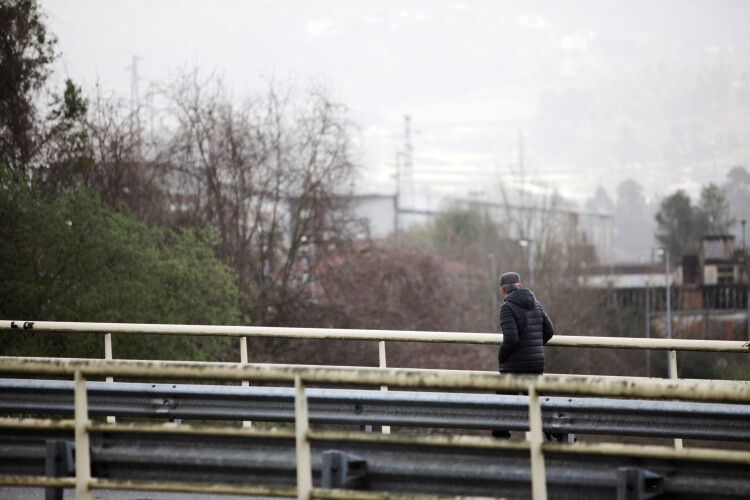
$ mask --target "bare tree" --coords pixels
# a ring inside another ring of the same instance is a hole
[[[570,208],[569,204],[557,193],[541,183],[527,180],[525,172],[521,172],[518,180],[500,183],[501,215],[499,219],[502,234],[506,235],[503,256],[507,261],[500,263],[501,267],[509,265],[530,273],[530,266],[533,258],[534,274],[536,288],[549,286],[563,274],[567,276],[571,271],[577,273],[576,269],[580,256],[578,252],[581,242],[576,229],[578,217]],[[518,246],[525,241],[526,247]],[[534,257],[529,256],[529,252],[533,252]]]
[[[79,129],[74,130],[74,138],[85,139],[86,145],[77,161],[83,168],[66,168],[72,174],[76,174],[80,184],[97,193],[105,203],[116,208],[123,204],[135,215],[154,224],[167,224],[171,220],[163,190],[165,169],[154,160],[153,147],[146,148],[138,131],[133,125],[133,112],[124,100],[113,94],[105,95],[97,84],[92,100],[85,101],[87,110]],[[52,167],[61,171],[60,158],[66,159],[57,150],[49,162]]]
[[[583,335],[600,336],[633,334],[609,319],[615,311],[608,309],[607,300],[611,290],[587,289],[580,279],[587,266],[596,264],[578,232],[579,221],[577,211],[553,190],[532,177],[527,161],[520,155],[518,164],[513,167],[510,174],[499,183],[501,209],[495,217],[500,226],[500,233],[506,235],[498,264],[500,272],[512,270],[521,271],[525,286],[529,286],[530,246],[534,246],[534,292],[553,321],[557,335]],[[571,357],[568,349],[548,348],[547,371],[578,373],[622,373],[632,368],[611,352],[586,353],[584,357]],[[522,238],[530,244],[524,248],[518,245]]]
[[[312,293],[316,257],[334,250],[350,239],[354,225],[348,210],[348,198],[355,170],[351,147],[352,123],[347,119],[345,107],[332,101],[321,87],[312,86],[299,98],[291,87],[281,92],[278,85],[270,83],[265,93],[253,96],[238,104],[219,78],[212,76],[202,79],[197,71],[184,71],[164,88],[162,95],[167,102],[165,123],[172,125],[163,143],[159,161],[170,166],[169,195],[184,224],[210,226],[221,238],[221,256],[232,261],[245,285],[254,292],[253,321],[258,324],[287,324],[299,300]]]
[[[358,249],[336,255],[321,262],[320,285],[322,297],[307,320],[312,325],[341,328],[431,331],[485,331],[486,321],[482,321],[487,311],[486,303],[470,296],[464,285],[462,264],[450,261],[422,250],[400,246],[367,245]],[[460,344],[389,342],[387,348],[388,366],[478,369],[496,369],[497,347]],[[377,346],[366,342],[342,342],[326,349],[310,344],[293,343],[289,347],[289,354],[310,362],[359,363],[377,365]],[[480,278],[484,278],[482,270],[477,268]]]

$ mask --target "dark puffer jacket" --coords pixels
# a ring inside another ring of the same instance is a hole
[[[506,296],[500,310],[500,324],[504,338],[498,354],[499,368],[500,373],[544,373],[544,354],[543,345],[547,343],[554,334],[553,324],[532,292],[524,287],[512,292]]]

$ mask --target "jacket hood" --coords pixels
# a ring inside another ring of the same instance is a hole
[[[533,309],[537,302],[535,297],[531,290],[525,288],[521,288],[514,291],[507,295],[504,300],[511,302],[516,305],[524,309]]]

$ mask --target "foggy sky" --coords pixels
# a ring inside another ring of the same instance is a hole
[[[618,1],[358,1],[134,0],[117,2],[89,0],[42,0],[52,32],[59,36],[60,78],[69,77],[91,92],[96,82],[125,96],[130,95],[132,57],[138,56],[139,87],[165,79],[179,68],[189,66],[224,75],[238,96],[261,87],[264,78],[303,83],[312,78],[326,83],[359,125],[364,177],[359,191],[393,192],[394,155],[403,147],[404,114],[412,116],[414,159],[413,191],[437,200],[443,194],[494,197],[497,178],[509,181],[522,156],[532,180],[582,204],[600,184],[614,198],[619,182],[634,176],[651,200],[681,187],[697,193],[697,185],[712,181],[721,184],[732,165],[750,166],[750,147],[744,143],[750,132],[750,2],[724,0]]]

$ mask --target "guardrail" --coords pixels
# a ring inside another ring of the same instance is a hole
[[[247,326],[176,325],[150,324],[23,321],[0,321],[0,332],[24,330],[76,333],[104,333],[104,347],[105,359],[113,359],[112,333],[174,335],[198,335],[235,337],[240,339],[240,363],[248,363],[248,352],[247,339],[254,337],[269,337],[303,339],[369,340],[378,342],[379,368],[387,368],[386,341],[405,342],[427,342],[481,344],[502,344],[503,334],[440,332],[329,329],[319,328],[294,328]],[[677,361],[677,351],[694,351],[750,353],[750,342],[732,341],[711,341],[707,340],[603,337],[556,335],[548,342],[549,346],[657,350],[668,350],[669,378],[678,378]],[[676,438],[674,443],[676,448],[683,448],[682,439]],[[390,426],[383,426],[383,433],[390,433]],[[251,421],[243,421],[246,427],[251,427]],[[242,386],[247,386],[249,381],[242,381]],[[380,388],[385,391],[389,388],[385,385]],[[114,417],[109,417],[109,421],[114,423]]]
[[[528,431],[528,396],[462,393],[333,389],[312,389],[306,391],[310,423],[319,424],[356,425],[361,428],[389,426],[484,430],[501,429]],[[548,396],[540,399],[543,431],[561,435],[582,434],[741,441],[750,442],[750,409],[749,405]],[[88,381],[87,386],[89,415],[160,419],[174,421],[191,420],[294,422],[294,389],[282,387],[133,383]],[[69,417],[74,414],[74,386],[73,381],[0,379],[0,414],[12,415]]]
[[[91,489],[133,489],[216,492],[215,486],[200,483],[115,481],[92,477],[90,454],[90,432],[168,433],[172,432],[202,435],[250,436],[274,438],[274,433],[246,428],[224,428],[220,430],[182,429],[175,430],[175,426],[158,426],[149,430],[149,426],[92,423],[89,418],[86,378],[91,376],[193,378],[205,380],[246,380],[293,383],[295,388],[295,428],[296,488],[250,486],[232,490],[254,495],[295,496],[299,499],[324,498],[378,499],[397,498],[394,492],[368,492],[314,488],[311,457],[311,442],[318,441],[387,443],[395,445],[437,447],[442,446],[470,449],[522,450],[529,455],[532,498],[547,499],[545,455],[564,454],[570,458],[580,454],[657,459],[664,464],[675,462],[726,463],[735,479],[729,495],[747,494],[750,468],[750,452],[726,450],[691,449],[675,449],[664,447],[562,444],[544,443],[540,395],[567,395],[695,401],[743,404],[750,403],[750,382],[646,379],[611,377],[551,375],[529,377],[465,371],[285,366],[223,363],[168,362],[164,361],[88,360],[49,358],[18,358],[0,357],[0,373],[74,376],[74,420],[64,422],[0,420],[0,428],[73,431],[75,444],[75,480],[30,477],[0,476],[0,484],[52,487],[76,487],[77,498],[84,500],[91,498]],[[489,438],[371,435],[359,433],[327,433],[310,431],[306,386],[312,384],[375,386],[387,385],[402,388],[529,392],[529,440],[521,443],[497,442]],[[623,470],[624,475],[636,474],[629,484],[635,484],[636,489],[649,487],[647,470]]]
[[[478,497],[529,498],[531,494],[529,447],[525,442],[490,442],[487,438],[407,435],[385,436],[362,433],[358,435],[311,431],[309,435],[314,497],[355,499],[380,497],[388,491],[388,498],[474,498]],[[92,426],[89,431],[92,474],[99,484],[135,486],[163,490],[170,486],[183,485],[181,489],[232,488],[237,492],[253,493],[269,487],[296,496],[295,436],[292,430],[270,433],[244,432],[228,435],[225,429],[216,427],[170,426]],[[730,461],[706,461],[700,458],[672,458],[661,448],[646,447],[638,450],[639,456],[631,456],[624,450],[607,454],[604,447],[577,446],[573,451],[544,449],[546,478],[550,500],[596,500],[614,498],[630,489],[630,499],[638,491],[642,499],[662,491],[667,498],[694,499],[744,499],[750,496],[747,465]],[[24,477],[42,473],[53,458],[60,457],[64,470],[69,466],[72,431],[31,431],[24,429],[0,429],[0,466],[4,473]],[[60,448],[55,456],[48,455],[49,442]],[[623,473],[637,475],[631,482],[621,477]],[[152,492],[147,498],[159,497]]]

